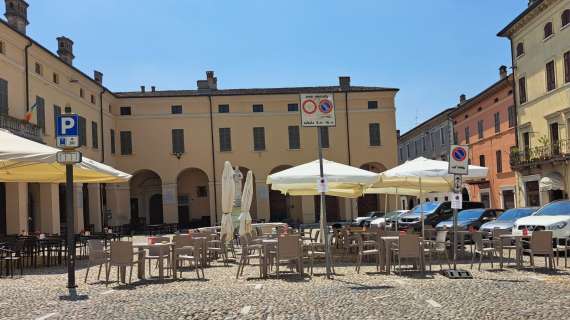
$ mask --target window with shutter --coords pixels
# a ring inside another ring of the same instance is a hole
[[[257,151],[264,151],[265,149],[265,131],[263,127],[254,127],[253,130],[254,150]]]
[[[485,155],[480,155],[479,158],[479,166],[484,167],[486,166],[485,157]]]
[[[84,117],[80,116],[79,117],[78,129],[79,131],[79,145],[82,146],[86,146],[86,120]]]
[[[8,83],[5,79],[0,79],[0,114],[8,114]]]
[[[132,154],[132,136],[130,131],[121,131],[120,133],[121,151],[121,155],[128,155]]]
[[[565,83],[570,83],[570,51],[569,51],[564,54],[564,67]]]
[[[300,135],[299,126],[290,126],[288,127],[289,145],[289,149],[300,149]]]
[[[319,127],[319,128],[321,135],[321,147],[324,148],[328,148],[330,147],[329,138],[329,134],[328,127]]]
[[[553,26],[552,22],[549,22],[545,24],[544,29],[544,37],[545,39],[553,35]]]
[[[289,104],[288,105],[288,112],[298,112],[299,110],[299,105],[296,103],[291,103]]]
[[[501,173],[502,171],[502,152],[499,150],[497,150],[496,153],[496,165],[497,173]]]
[[[525,77],[521,77],[519,80],[519,102],[522,104],[527,102],[526,83],[526,79]]]
[[[368,101],[368,109],[378,109],[378,101]]]
[[[92,147],[94,148],[98,148],[98,125],[96,122],[92,121],[91,125],[92,137]]]
[[[500,113],[498,112],[494,114],[494,121],[495,129],[495,133],[499,133],[500,131]]]
[[[264,111],[264,107],[263,104],[254,104],[252,107],[252,111],[257,113],[258,112],[262,112]]]
[[[53,124],[54,132],[54,137],[57,134],[56,129],[56,125],[57,119],[61,114],[61,107],[57,105],[54,105],[53,108],[54,120]]]
[[[185,152],[184,139],[184,129],[172,129],[172,150],[173,154],[182,154]]]
[[[112,129],[110,129],[110,148],[111,154],[115,154],[116,150],[115,133],[116,132]]]
[[[131,107],[129,106],[121,106],[120,109],[120,115],[123,116],[131,115]]]
[[[561,26],[564,27],[569,24],[570,24],[570,9],[565,9],[567,10],[564,10],[561,16]]]
[[[37,123],[38,127],[42,128],[42,132],[45,133],[45,101],[42,97],[36,96],[36,105],[37,119]]]
[[[231,128],[219,128],[220,150],[220,152],[230,151],[232,150],[231,141]]]
[[[468,144],[470,143],[470,129],[469,127],[465,127],[464,131],[465,137],[465,143]]]
[[[184,113],[181,111],[183,110],[181,105],[172,105],[171,108],[171,114],[180,114]]]
[[[369,126],[369,142],[370,146],[379,146],[381,145],[380,136],[380,124],[378,123],[370,123]]]
[[[484,124],[483,120],[479,120],[478,123],[478,138],[481,139],[484,137]]]
[[[510,128],[514,127],[516,123],[516,119],[515,108],[514,106],[510,106],[509,108],[508,106],[508,118],[509,128]]]
[[[218,105],[218,113],[229,113],[229,105],[227,104],[220,104],[222,105]]]
[[[556,86],[555,75],[555,68],[554,61],[551,61],[546,64],[546,73],[547,87],[547,91],[555,90]]]
[[[524,54],[524,45],[521,41],[521,43],[518,43],[516,49],[516,56],[519,57]]]

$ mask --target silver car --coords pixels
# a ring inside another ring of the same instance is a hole
[[[482,225],[480,229],[484,235],[490,235],[493,229],[497,228],[503,230],[511,230],[516,220],[525,217],[529,216],[536,212],[538,208],[534,207],[527,208],[516,208],[510,209],[501,214],[495,221],[488,222]]]

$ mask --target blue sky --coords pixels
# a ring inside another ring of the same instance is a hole
[[[90,75],[94,68],[103,72],[105,85],[115,91],[137,90],[140,85],[155,85],[159,89],[194,89],[196,80],[205,77],[204,70],[215,70],[220,88],[236,88],[323,85],[337,85],[338,75],[351,75],[353,85],[372,85],[401,88],[396,100],[398,128],[404,132],[443,109],[456,104],[461,93],[472,96],[498,80],[498,67],[502,64],[510,66],[509,40],[496,37],[496,33],[526,7],[528,0],[410,0],[185,0],[49,0],[30,0],[28,34],[51,50],[56,51],[56,36],[65,35],[74,40],[75,65]]]

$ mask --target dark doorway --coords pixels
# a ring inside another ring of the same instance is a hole
[[[326,215],[327,223],[340,221],[340,219],[338,198],[333,196],[325,196],[326,211]],[[320,196],[316,195],[318,196],[314,196],[315,206],[315,221],[320,221]]]
[[[462,201],[470,201],[470,199],[468,191],[466,188],[463,188],[462,191]]]
[[[59,197],[60,217],[60,222],[61,226],[64,226],[67,219],[66,212],[66,203],[65,199],[66,195],[65,185],[61,184],[59,186]]]
[[[288,219],[289,214],[288,216],[287,196],[283,194],[279,191],[271,190],[269,194],[270,208],[270,222],[281,222]]]
[[[163,203],[162,194],[155,194],[150,198],[149,203],[149,210],[150,224],[152,225],[163,224]]]
[[[139,217],[139,206],[138,199],[136,198],[131,198],[130,201],[130,221],[131,225],[136,226],[138,226],[140,224]]]
[[[28,232],[33,233],[35,230],[35,221],[34,217],[35,203],[32,193],[28,190]]]
[[[178,198],[178,218],[179,228],[184,229],[190,228],[190,200],[188,195],[179,195]]]
[[[490,197],[489,193],[485,192],[480,194],[481,201],[483,204],[485,208],[490,208]]]
[[[7,228],[6,209],[6,192],[5,183],[1,182],[0,183],[0,235],[6,235],[7,233]]]
[[[358,198],[358,216],[365,216],[367,213],[378,210],[379,203],[377,194],[366,194],[363,196]]]
[[[88,186],[87,184],[83,184],[82,189],[82,201],[83,209],[84,229],[86,230],[93,231],[95,230],[91,230],[90,221],[89,199],[89,193]]]
[[[503,208],[506,209],[510,209],[515,207],[514,191],[512,190],[504,190],[502,191],[503,201]]]
[[[549,193],[549,201],[551,202],[556,200],[560,200],[564,199],[564,192],[561,190],[549,190],[548,195]]]
[[[540,202],[539,185],[538,181],[529,181],[525,183],[526,195],[526,206],[529,207],[536,207],[540,206]]]
[[[559,139],[559,128],[558,123],[554,122],[556,123],[551,123],[549,127],[550,127],[551,146],[552,154],[557,156],[560,152]]]

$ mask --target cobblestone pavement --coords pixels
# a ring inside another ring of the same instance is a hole
[[[570,268],[548,273],[543,269],[519,271],[509,266],[502,271],[491,269],[491,264],[484,264],[480,272],[473,268],[474,280],[450,280],[436,273],[440,266],[434,266],[434,272],[424,277],[415,272],[406,272],[402,276],[378,274],[373,265],[365,265],[358,275],[350,262],[337,267],[338,275],[331,281],[320,275],[301,277],[289,274],[279,279],[262,280],[258,278],[258,267],[247,266],[242,278],[235,280],[236,264],[224,267],[220,262],[205,270],[206,280],[196,280],[194,271],[184,272],[184,280],[159,282],[155,279],[134,282],[131,286],[97,281],[96,269],[91,269],[88,284],[84,283],[85,261],[79,261],[77,270],[78,294],[82,299],[71,301],[59,298],[67,295],[65,267],[26,269],[23,278],[0,278],[0,319],[236,319],[468,319],[505,319],[509,318],[532,319],[567,319],[570,312]],[[321,265],[315,272],[324,272]],[[112,278],[117,278],[113,269]],[[469,265],[461,265],[468,270]]]

